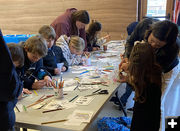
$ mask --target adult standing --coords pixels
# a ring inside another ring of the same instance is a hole
[[[62,35],[70,36],[75,35],[80,37],[84,39],[86,46],[87,44],[86,40],[85,25],[89,24],[90,20],[88,12],[85,10],[78,10],[75,8],[71,8],[69,9],[68,9],[61,15],[56,18],[51,24],[51,25],[54,29],[56,33],[56,40]]]

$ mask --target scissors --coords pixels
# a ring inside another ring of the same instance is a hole
[[[109,94],[108,90],[102,90],[100,89],[96,91],[89,95],[84,96],[86,97],[95,95],[108,94]]]

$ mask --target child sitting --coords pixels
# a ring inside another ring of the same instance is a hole
[[[86,31],[86,35],[87,45],[88,51],[94,51],[99,50],[101,45],[107,41],[107,39],[111,38],[110,37],[110,35],[108,35],[104,37],[102,37],[98,39],[98,35],[100,34],[102,27],[100,22],[93,20],[92,21],[89,26],[88,30]]]
[[[39,29],[39,34],[40,34],[46,39],[48,48],[48,53],[43,59],[43,63],[45,68],[46,66],[47,71],[51,73],[51,75],[58,75],[62,72],[60,71],[67,71],[68,69],[68,64],[66,60],[63,55],[62,50],[59,46],[53,45],[55,41],[56,35],[54,30],[51,26],[45,25],[43,26]],[[64,64],[61,69],[57,68],[57,64],[59,63],[64,63]]]
[[[18,44],[14,43],[8,43],[7,45],[10,51],[13,63],[16,68],[16,71],[19,77],[21,82],[24,80],[22,79],[23,77],[21,70],[18,69],[21,68],[24,64],[24,57],[23,50]],[[23,88],[23,93],[27,94],[31,94],[32,92],[25,88]],[[22,97],[22,94],[21,95]]]
[[[85,47],[85,43],[84,41],[81,37],[75,36],[68,37],[64,35],[63,35],[56,41],[56,45],[60,47],[61,47],[61,48],[63,52],[63,54],[65,58],[68,63],[68,65],[78,65],[83,62],[82,61],[81,55],[83,54],[83,51]]]
[[[21,68],[23,72],[24,86],[24,88],[31,89],[39,89],[45,86],[51,86],[51,83],[52,81],[50,73],[43,67],[43,61],[41,58],[47,55],[48,50],[46,41],[42,36],[38,35],[37,35],[29,38],[26,42],[22,43],[20,43],[22,48],[23,48],[24,56],[25,60],[24,62],[24,66]]]
[[[140,42],[134,46],[130,56],[128,67],[128,69],[123,69],[127,71],[127,76],[123,76],[121,72],[120,74],[120,78],[121,82],[123,82],[127,81],[133,88],[135,92],[135,96],[134,98],[135,102],[133,110],[133,114],[131,128],[132,131],[158,131],[160,126],[160,119],[161,91],[161,70],[160,66],[156,64],[155,60],[155,56],[152,47],[147,43],[140,43]]]

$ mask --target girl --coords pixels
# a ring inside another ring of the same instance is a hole
[[[110,36],[111,35],[104,36],[106,37],[100,37],[102,38],[98,39],[98,36],[102,28],[101,23],[97,21],[93,20],[92,20],[91,24],[89,26],[88,31],[87,29],[86,33],[87,47],[88,51],[95,51],[100,49],[100,45],[101,45],[107,41],[108,38],[109,40]]]
[[[130,56],[129,61],[127,73],[129,75],[125,76],[123,76],[120,72],[120,80],[125,82],[125,80],[131,85],[135,92],[135,96],[134,98],[135,102],[133,110],[133,115],[131,127],[131,131],[158,131],[160,126],[160,114],[161,94],[161,70],[160,66],[156,64],[155,59],[154,53],[152,48],[149,44],[145,43],[141,43],[139,42],[138,44],[134,46]]]
[[[85,43],[83,39],[77,36],[74,36],[68,37],[64,35],[63,35],[56,41],[56,45],[60,47],[61,47],[61,48],[63,52],[64,57],[68,63],[68,65],[79,65],[82,61],[81,56],[85,47]]]

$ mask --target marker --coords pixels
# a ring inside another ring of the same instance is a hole
[[[37,92],[34,90],[33,90],[36,96],[38,96]]]
[[[90,71],[87,71],[89,70],[85,71],[79,74],[81,75],[86,73]]]
[[[70,100],[68,101],[71,102],[79,96],[80,95],[77,95]]]

